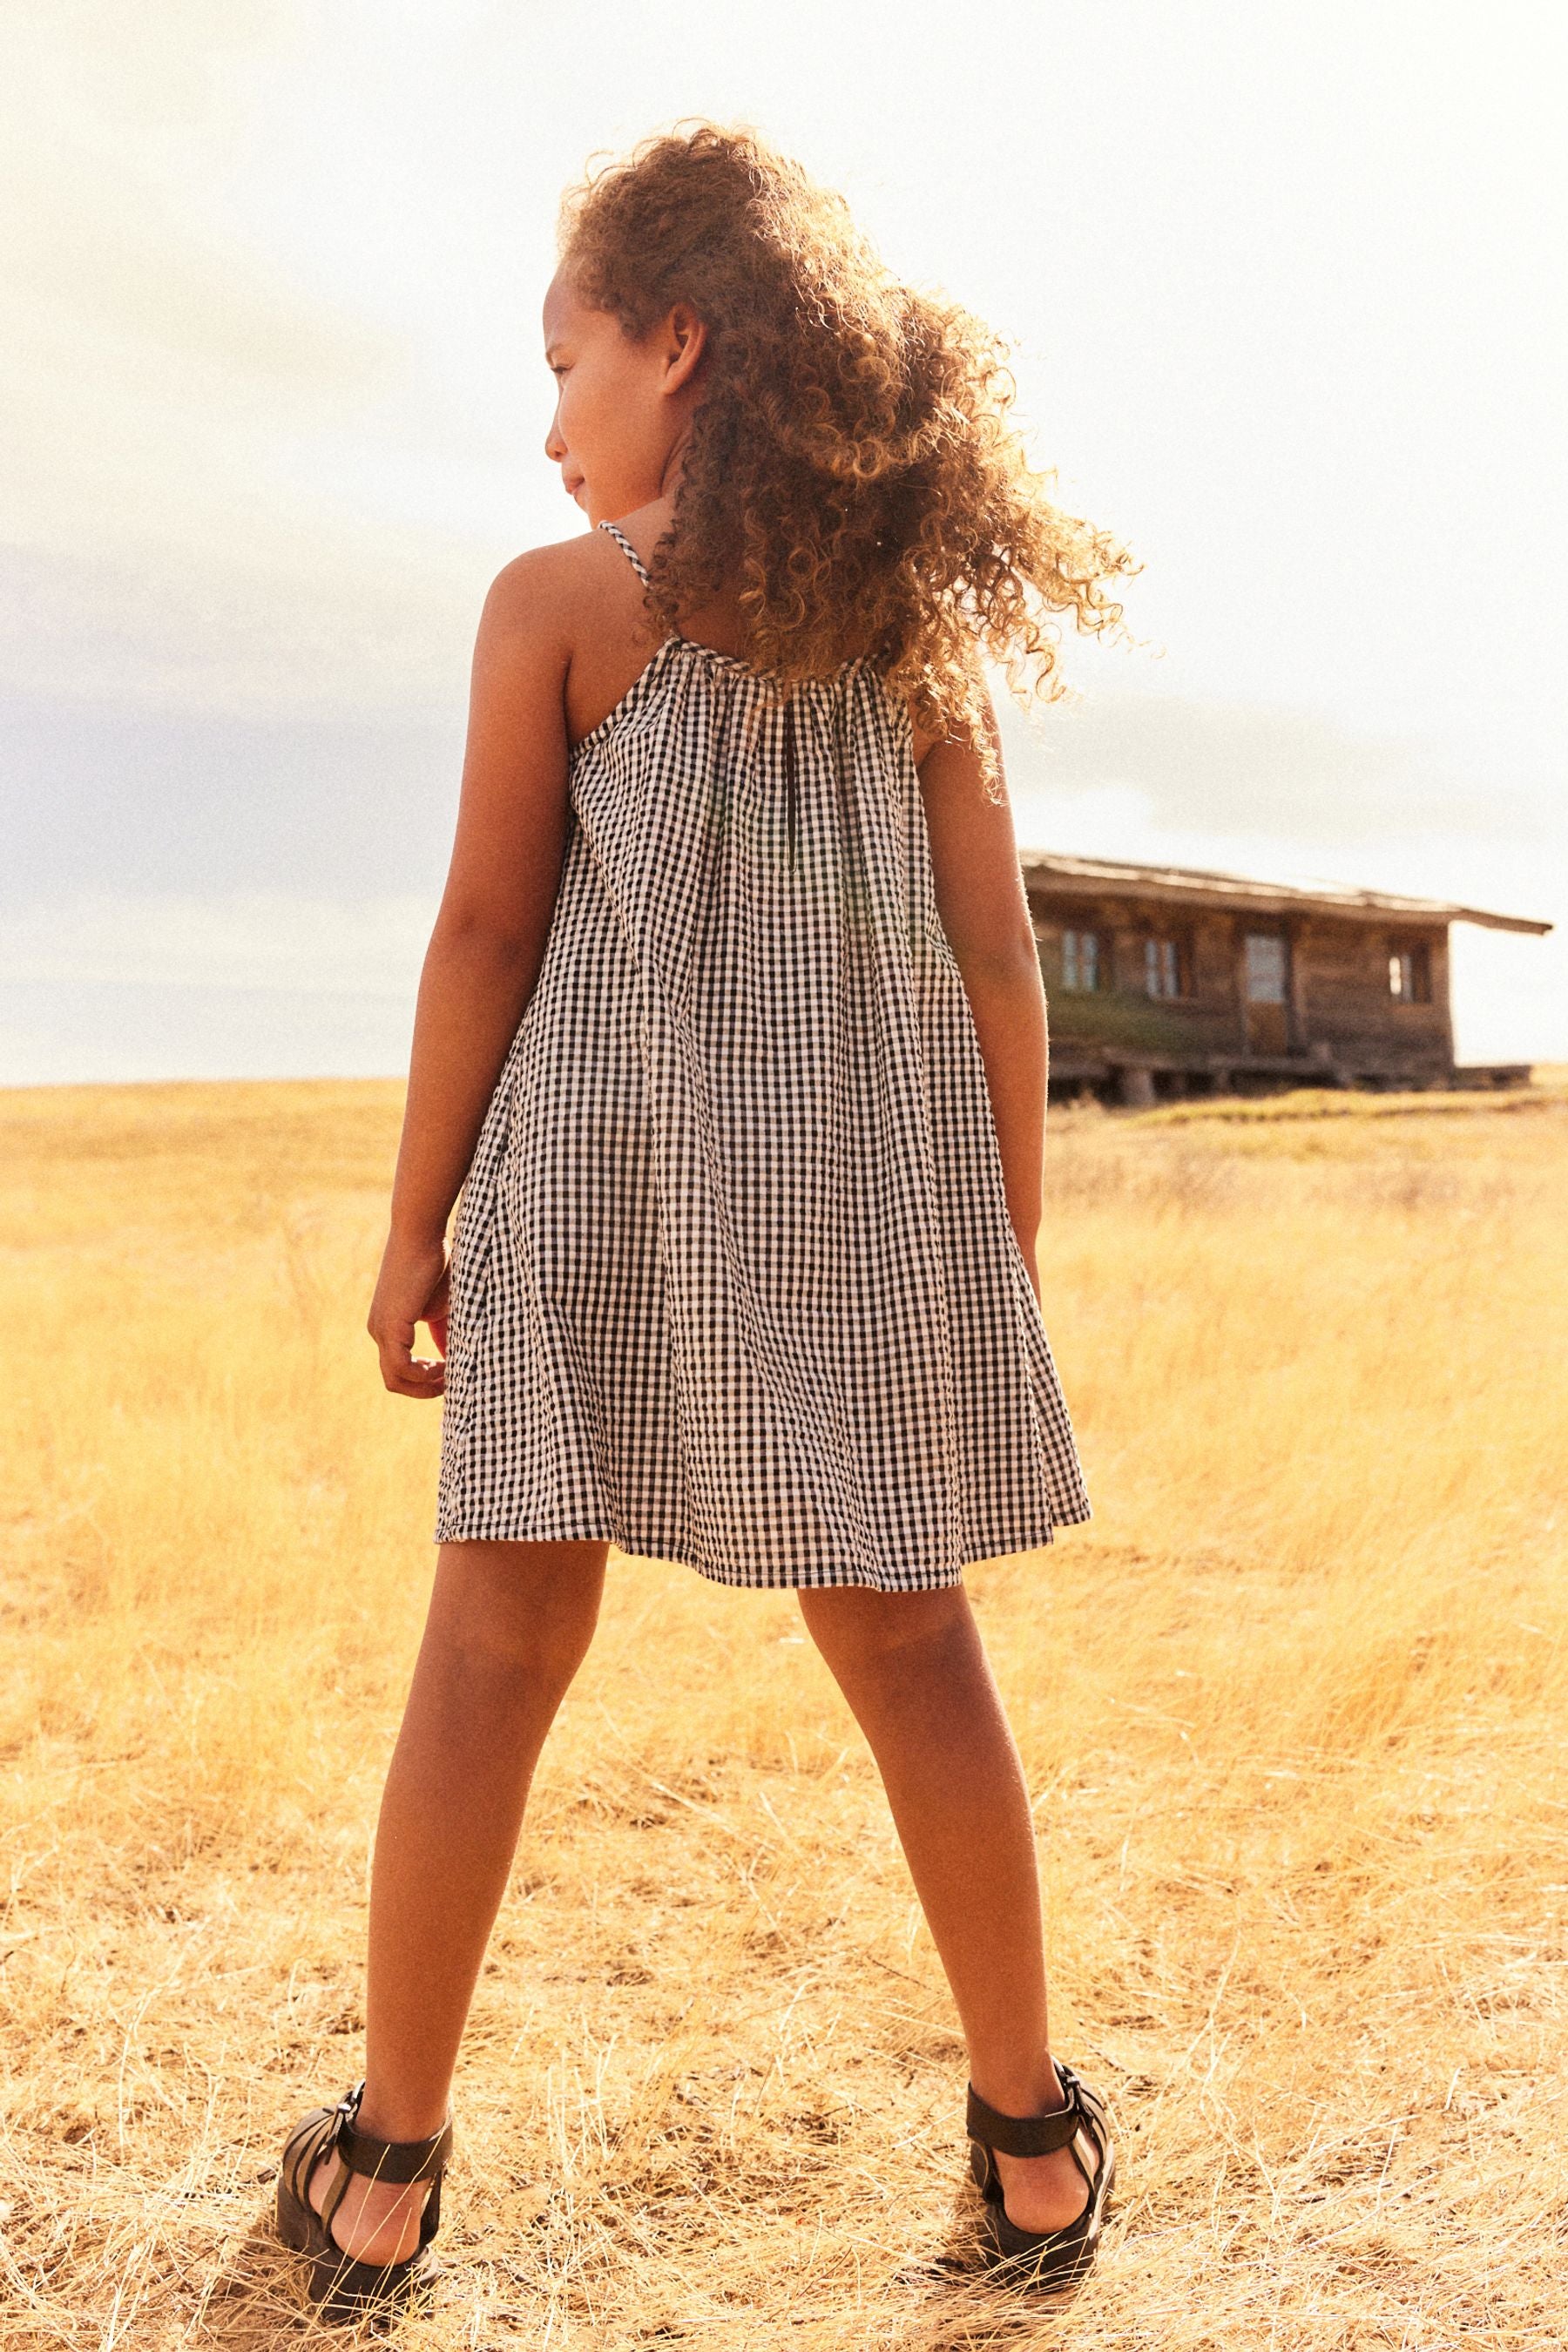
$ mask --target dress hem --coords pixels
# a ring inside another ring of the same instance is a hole
[[[605,1541],[626,1557],[688,1567],[710,1582],[734,1590],[779,1591],[851,1587],[892,1591],[950,1588],[960,1583],[966,1568],[1016,1557],[1048,1547],[1060,1528],[1086,1523],[1091,1514],[1086,1509],[1058,1515],[1046,1530],[1007,1539],[996,1549],[976,1552],[951,1570],[904,1571],[895,1569],[883,1575],[821,1572],[812,1568],[782,1570],[774,1573],[737,1575],[675,1550],[632,1548],[609,1528],[587,1528],[536,1534],[529,1530],[488,1527],[480,1531],[455,1529],[439,1523],[431,1539],[436,1542],[509,1541],[566,1542]]]

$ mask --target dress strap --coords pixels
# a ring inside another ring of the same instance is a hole
[[[600,522],[598,528],[610,533],[626,553],[645,586],[652,585],[650,576],[641,558],[627,538],[616,523],[607,520]]]

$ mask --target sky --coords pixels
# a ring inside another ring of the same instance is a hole
[[[443,0],[8,0],[0,28],[0,1083],[403,1072],[420,961],[451,846],[473,633],[489,579],[520,550],[585,527],[542,452],[553,399],[539,322],[561,193],[591,161],[689,116],[752,122],[844,194],[893,268],[975,310],[1006,340],[1031,451],[1068,505],[1130,543],[1143,568],[1124,586],[1130,644],[1063,636],[1071,701],[1026,717],[997,692],[1020,845],[1381,887],[1554,920],[1550,939],[1455,930],[1456,1016],[1461,1060],[1568,1059],[1568,468],[1562,433],[1568,25],[1539,5],[1340,5],[1283,11],[1226,0],[977,0],[964,12],[904,0],[553,7]]]

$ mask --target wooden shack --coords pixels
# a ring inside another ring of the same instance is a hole
[[[1529,1065],[1456,1068],[1449,1001],[1448,928],[1454,921],[1542,935],[1551,924],[1455,905],[1326,885],[1308,888],[1258,882],[1226,874],[1024,851],[1020,856],[1050,1011],[1050,1081],[1053,1096],[1095,1095],[1135,1105],[1182,1094],[1260,1091],[1289,1085],[1416,1088],[1527,1082]]]

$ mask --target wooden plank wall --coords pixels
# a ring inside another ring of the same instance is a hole
[[[1068,901],[1030,894],[1055,1045],[1092,1054],[1116,1050],[1200,1059],[1247,1054],[1248,1027],[1245,976],[1246,936],[1251,930],[1283,933],[1289,940],[1288,1004],[1254,1025],[1254,1051],[1300,1055],[1325,1048],[1334,1062],[1374,1075],[1436,1078],[1453,1066],[1447,927],[1343,920],[1316,911],[1279,918],[1176,908],[1100,895]],[[1068,928],[1097,931],[1108,954],[1107,984],[1095,993],[1069,992],[1063,981],[1062,939]],[[1151,1000],[1145,989],[1144,943],[1150,935],[1179,940],[1189,992],[1175,1000]],[[1411,945],[1424,947],[1430,962],[1431,1002],[1403,1003],[1389,989],[1389,956]]]

